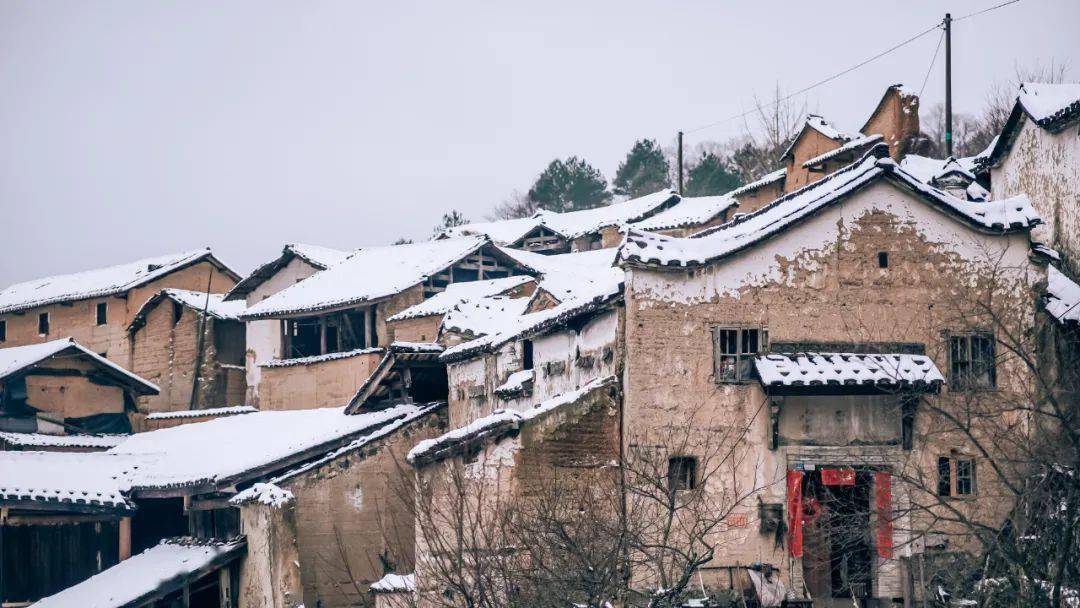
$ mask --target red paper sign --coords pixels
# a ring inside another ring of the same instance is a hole
[[[877,512],[877,552],[880,558],[891,558],[893,554],[893,534],[891,502],[891,475],[887,472],[875,472],[875,504]]]
[[[826,486],[854,486],[856,482],[856,472],[852,469],[834,469],[822,468],[821,473],[822,483]]]
[[[803,471],[788,470],[787,475],[787,490],[789,526],[788,524],[789,550],[792,557],[802,557],[803,553],[802,492],[802,482],[804,475]]]

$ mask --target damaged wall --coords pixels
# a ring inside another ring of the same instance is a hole
[[[311,362],[305,364],[303,359],[295,359],[293,364],[274,364],[261,366],[259,394],[259,408],[265,410],[286,410],[345,406],[378,365],[383,355],[381,349],[373,349],[344,357],[313,358]]]

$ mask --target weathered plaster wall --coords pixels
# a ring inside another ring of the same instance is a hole
[[[758,189],[750,193],[736,197],[739,205],[736,209],[732,210],[731,215],[740,214],[748,214],[764,206],[770,202],[783,195],[785,191],[784,186],[786,180],[782,179],[774,183]]]
[[[387,326],[395,341],[406,342],[434,342],[438,337],[439,329],[443,315],[428,315],[430,316],[388,322]]]
[[[363,605],[370,601],[367,587],[387,573],[384,564],[397,573],[411,572],[414,565],[414,525],[412,507],[413,472],[404,455],[418,442],[441,433],[438,414],[432,414],[387,437],[356,451],[345,454],[280,484],[295,495],[300,569],[302,573],[305,605],[330,608]]]
[[[259,405],[258,397],[261,369],[258,364],[281,357],[281,321],[276,319],[251,321],[246,323],[246,340],[247,350],[245,361],[247,376],[247,396],[245,400],[247,404]],[[289,263],[251,292],[246,298],[246,302],[249,307],[286,288],[316,273],[319,270],[299,258],[293,258]]]
[[[97,298],[34,308],[22,312],[0,315],[0,319],[7,320],[7,338],[0,347],[18,346],[49,341],[70,336],[89,349],[126,368],[130,366],[127,327],[134,315],[146,300],[164,288],[173,288],[206,291],[209,277],[211,293],[222,293],[235,284],[233,280],[208,262],[201,262],[172,273],[150,283],[127,292],[126,297]],[[48,335],[38,335],[38,315],[47,311],[50,316],[50,331]],[[108,306],[107,324],[96,325],[96,304],[106,302]]]
[[[976,277],[987,277],[986,255],[999,256],[1003,266],[1017,269],[1020,278],[1001,297],[1032,313],[1035,281],[1044,280],[1043,270],[1028,263],[1026,236],[992,237],[978,233],[887,184],[878,184],[773,239],[711,267],[684,272],[629,271],[627,280],[625,406],[628,446],[643,440],[652,430],[674,423],[690,427],[704,446],[740,427],[748,428],[739,451],[746,456],[730,477],[738,480],[766,503],[784,503],[784,472],[798,461],[825,464],[876,463],[896,471],[932,470],[937,455],[964,444],[960,438],[935,432],[946,425],[929,414],[919,415],[916,448],[908,453],[895,446],[830,448],[799,446],[768,450],[768,401],[758,383],[720,384],[713,379],[712,326],[748,325],[768,328],[770,341],[920,342],[945,373],[949,368],[942,331],[950,328],[950,307]],[[788,561],[771,537],[758,533],[756,499],[736,509],[741,524],[730,529],[717,564],[768,562],[779,565],[788,577],[799,574],[800,566]],[[899,595],[896,560],[877,560],[877,594],[885,598]],[[980,502],[968,501],[961,508],[1006,508],[991,482],[980,487]],[[1007,387],[1019,372],[1006,362],[999,367],[999,387]],[[908,498],[904,488],[894,487],[894,506],[898,511]],[[889,252],[889,268],[878,268],[877,253]],[[708,490],[721,493],[734,491],[727,485]],[[938,400],[962,399],[947,392]],[[906,539],[897,531],[896,544]]]
[[[297,532],[295,503],[275,506],[252,501],[241,508],[241,526],[247,540],[247,552],[240,565],[239,592],[239,608],[295,608],[303,604],[303,593],[297,544]]]
[[[1062,253],[1064,270],[1074,278],[1080,278],[1080,124],[1075,123],[1058,133],[1051,133],[1040,128],[1026,118],[1009,153],[991,173],[991,192],[994,199],[1026,194],[1030,199],[1046,224],[1034,231],[1034,238],[1050,245]]]
[[[901,95],[897,89],[890,89],[879,107],[867,122],[862,131],[866,135],[882,134],[884,143],[889,146],[890,157],[899,162],[910,150],[911,144],[920,133],[919,112],[919,98],[915,95]]]
[[[30,406],[59,418],[78,418],[105,413],[122,413],[124,409],[124,392],[121,388],[96,384],[84,376],[32,375],[26,376],[27,401]],[[47,370],[77,370],[83,373],[91,372],[95,369],[91,364],[75,360],[62,360],[50,359],[37,366]]]
[[[805,161],[837,148],[841,145],[812,128],[804,128],[786,160],[787,164],[787,172],[784,182],[784,192],[787,193],[819,180],[826,175],[821,172],[813,172],[801,166]]]
[[[378,365],[383,353],[379,350],[341,358],[312,363],[283,366],[263,366],[261,370],[259,408],[265,410],[286,410],[344,406]]]

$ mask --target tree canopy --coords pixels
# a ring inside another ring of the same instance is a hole
[[[737,171],[728,160],[712,152],[708,152],[703,155],[696,165],[689,170],[685,191],[686,196],[710,196],[723,194],[741,186],[742,181]]]
[[[593,208],[607,204],[611,198],[611,193],[607,191],[607,182],[601,173],[582,159],[572,155],[565,161],[559,159],[553,160],[537,179],[528,192],[528,199],[540,207],[550,211],[563,212]]]
[[[667,160],[655,140],[645,139],[636,142],[624,161],[619,166],[613,184],[616,194],[627,195],[633,198],[652,193],[670,187],[670,167]]]

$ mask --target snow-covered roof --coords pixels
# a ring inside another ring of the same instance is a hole
[[[701,225],[715,218],[727,210],[738,205],[734,197],[727,195],[700,197],[684,197],[675,205],[649,218],[631,225],[640,230],[656,231]]]
[[[480,337],[447,349],[440,358],[445,362],[457,361],[471,358],[481,353],[490,352],[509,342],[534,336],[561,327],[570,320],[596,312],[622,296],[622,272],[619,279],[608,284],[597,285],[595,291],[563,302],[552,308],[506,319],[502,327]]]
[[[344,260],[354,252],[315,245],[303,244],[287,244],[277,258],[261,265],[236,284],[225,296],[226,300],[242,299],[294,259],[300,259],[317,270],[323,270]]]
[[[52,357],[73,355],[82,356],[92,362],[122,384],[130,387],[141,395],[157,395],[160,391],[156,385],[138,376],[79,344],[72,338],[63,338],[43,343],[0,349],[0,380],[34,366]]]
[[[844,144],[837,148],[812,158],[802,163],[802,168],[808,168],[813,166],[835,158],[847,153],[861,153],[862,149],[868,146],[879,142],[883,140],[882,134],[875,134],[873,135],[862,135]]]
[[[759,179],[744,185],[728,193],[727,196],[736,197],[751,193],[765,187],[785,179],[786,175],[786,167],[767,174]]]
[[[338,352],[287,359],[278,359],[259,362],[257,366],[271,368],[310,365],[331,361],[350,358],[369,354],[380,353],[384,350],[380,347],[370,347]]]
[[[620,284],[624,276],[621,270],[614,266],[617,250],[612,248],[553,255],[545,255],[537,253],[505,249],[506,254],[540,273],[539,288],[549,293],[561,302],[565,302],[580,298],[591,298],[599,293],[608,291]]]
[[[381,299],[394,295],[422,282],[473,253],[490,242],[486,237],[472,236],[398,245],[363,248],[345,260],[274,294],[249,308],[243,318],[248,320],[329,310]]]
[[[1075,116],[1080,116],[1080,83],[1060,83],[1056,84],[1027,82],[1021,84],[1017,100],[1029,116],[1040,126],[1046,128],[1061,120],[1067,120]]]
[[[493,392],[498,396],[504,399],[508,399],[526,392],[534,381],[535,373],[535,369],[528,369],[514,372],[510,374],[505,382],[494,389]]]
[[[738,252],[785,230],[822,209],[881,179],[885,179],[915,194],[917,198],[982,231],[995,234],[1028,229],[1042,221],[1025,195],[991,202],[971,202],[954,197],[920,181],[902,169],[890,158],[876,158],[874,154],[884,144],[879,144],[860,160],[818,181],[782,197],[754,212],[712,229],[699,233],[693,238],[675,238],[651,233],[631,232],[619,250],[620,261],[643,265],[680,267],[705,264]]]
[[[388,322],[444,314],[452,309],[460,303],[475,300],[481,298],[503,294],[510,290],[535,280],[529,276],[514,276],[510,277],[488,280],[453,283],[447,286],[444,291],[433,296],[388,318]]]
[[[134,608],[159,596],[180,589],[191,580],[207,575],[241,555],[247,546],[243,539],[227,541],[206,540],[183,537],[168,539],[85,580],[58,593],[33,603],[34,608]]]
[[[487,438],[497,438],[512,430],[516,430],[523,423],[531,421],[562,407],[576,402],[593,392],[616,384],[619,379],[615,376],[609,376],[591,380],[578,388],[550,398],[522,411],[500,409],[487,416],[479,418],[462,427],[450,431],[436,438],[423,440],[411,449],[406,460],[416,466],[437,459],[449,449],[464,442],[470,442]]]
[[[530,303],[530,298],[511,298],[504,296],[492,296],[462,302],[446,313],[440,327],[441,332],[451,331],[465,334],[480,335],[493,333],[513,326],[517,318],[524,314]]]
[[[504,245],[512,245],[516,243],[541,224],[544,214],[538,213],[526,218],[517,218],[473,223],[447,228],[440,234],[440,238],[451,238],[467,236],[487,236],[494,242]]]
[[[333,449],[355,436],[417,412],[417,406],[404,405],[375,412],[346,416],[343,407],[278,411],[264,411],[238,416],[233,416],[136,434],[106,453],[144,457],[153,460],[153,466],[143,466],[133,475],[131,485],[134,490],[166,489],[188,486],[211,486],[241,479],[251,471],[290,466],[309,453]]]
[[[803,132],[809,129],[816,131],[827,138],[841,144],[848,142],[855,138],[851,135],[842,131],[827,121],[821,116],[813,114],[809,114],[806,118],[803,127],[785,149],[780,158],[786,158],[792,151],[795,145],[801,137]]]
[[[147,415],[146,420],[151,421],[194,418],[230,416],[253,413],[260,411],[253,406],[239,405],[237,406],[232,406],[191,410],[185,410],[165,412],[157,412]]]
[[[58,449],[92,449],[105,450],[115,446],[128,437],[128,435],[113,434],[101,435],[52,435],[36,433],[0,432],[0,443],[11,447],[26,448],[35,448],[46,451]]]
[[[133,507],[123,495],[129,487],[131,478],[145,463],[142,459],[102,452],[10,451],[0,451],[0,503],[36,503],[55,506],[59,510],[74,509],[97,510],[129,510]]]
[[[1080,286],[1052,265],[1047,268],[1048,284],[1045,308],[1050,314],[1061,323],[1080,323]]]
[[[620,226],[642,220],[678,202],[680,196],[672,190],[663,190],[648,195],[591,209],[561,213],[542,212],[542,221],[544,225],[570,239],[598,232],[602,228],[610,226]]]
[[[372,593],[410,593],[415,591],[415,578],[413,573],[403,575],[388,573],[379,580],[371,584],[370,589]]]
[[[931,358],[924,355],[902,354],[805,353],[791,354],[774,353],[756,357],[754,361],[756,370],[762,384],[767,387],[865,386],[889,388],[939,385],[944,382],[944,377]]]
[[[166,299],[173,301],[191,309],[201,312],[205,310],[209,317],[221,320],[237,320],[246,308],[246,304],[241,300],[225,301],[225,294],[209,294],[202,292],[170,288],[166,288],[147,299],[135,314],[128,328],[130,332],[136,331],[146,323],[146,317],[152,309]]]
[[[14,312],[55,303],[66,302],[116,295],[158,279],[178,270],[207,259],[231,276],[237,276],[212,255],[211,250],[207,248],[142,259],[120,265],[69,274],[46,277],[12,285],[0,291],[0,314]]]
[[[273,507],[281,507],[294,502],[295,498],[294,494],[290,491],[282,488],[275,483],[255,483],[249,488],[239,493],[229,500],[231,504],[240,505],[252,503],[258,503]]]

